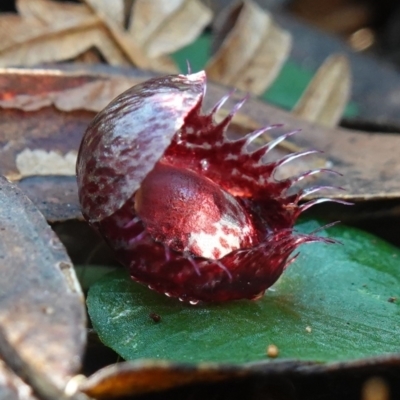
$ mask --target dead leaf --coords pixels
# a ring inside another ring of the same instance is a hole
[[[51,107],[46,107],[34,112],[24,113],[26,112],[16,109],[10,109],[2,110],[0,114],[0,129],[2,129],[0,136],[0,152],[1,174],[12,180],[21,179],[22,175],[17,166],[17,158],[20,153],[27,149],[31,151],[35,151],[39,150],[47,152],[56,152],[63,157],[71,151],[77,151],[84,132],[90,120],[94,117],[94,113],[80,111],[76,111],[68,113],[60,112]]]
[[[31,360],[25,361],[24,356],[19,353],[19,349],[15,348],[11,342],[7,339],[4,329],[0,328],[0,352],[3,358],[8,361],[8,367],[20,378],[26,383],[29,384],[33,392],[42,400],[89,400],[87,396],[81,392],[77,392],[77,385],[74,383],[80,375],[75,376],[67,382],[65,387],[56,386],[51,376],[45,375],[42,370],[37,370],[35,365],[32,365]]]
[[[227,10],[216,23],[216,36],[222,38],[222,42],[219,48],[206,67],[208,77],[215,81],[257,94],[262,94],[265,90],[275,79],[289,54],[291,46],[291,39],[290,34],[279,27],[274,23],[270,14],[265,11],[252,1],[241,2]]]
[[[26,149],[16,155],[16,166],[20,173],[21,177],[44,175],[54,175],[75,176],[75,168],[77,156],[77,152],[72,150],[64,155],[54,151],[46,151],[41,149],[29,150],[31,149]]]
[[[157,392],[184,385],[205,382],[215,382],[231,378],[237,378],[246,375],[246,371],[242,368],[233,366],[231,367],[223,367],[211,364],[202,364],[198,366],[178,364],[164,361],[143,361],[118,363],[104,368],[94,374],[81,384],[80,390],[90,396],[100,399],[106,399],[125,396],[134,396],[146,393]]]
[[[142,360],[120,363],[108,366],[98,371],[82,382],[79,388],[82,392],[97,399],[128,398],[135,396],[162,391],[187,385],[193,385],[194,388],[201,383],[215,383],[223,381],[227,381],[225,388],[232,382],[242,381],[244,385],[248,378],[259,380],[265,388],[265,382],[274,382],[289,372],[291,377],[297,380],[302,381],[313,374],[320,377],[326,375],[331,377],[340,374],[358,373],[370,376],[376,366],[394,366],[399,365],[399,360],[394,357],[385,356],[349,362],[343,367],[343,363],[319,364],[311,362],[297,361],[259,362],[240,365],[226,365],[207,363],[197,365],[183,364],[161,360]],[[276,387],[273,383],[271,394],[277,395]],[[287,393],[281,393],[282,398],[287,398]],[[263,391],[263,399],[267,391]]]
[[[316,122],[325,126],[336,126],[340,120],[350,96],[351,80],[351,74],[349,62],[344,55],[331,55],[319,69],[296,105],[292,112],[296,116],[312,122]]]
[[[0,287],[0,352],[4,360],[14,369],[20,369],[30,374],[32,379],[43,378],[62,391],[69,379],[80,370],[86,338],[86,317],[83,296],[72,265],[63,246],[40,213],[18,188],[10,183],[4,178],[0,178],[0,254],[2,255]],[[33,377],[30,371],[35,371]]]
[[[152,8],[148,18],[159,21],[155,35],[151,39],[151,57],[147,53],[147,49],[142,49],[131,32],[124,28],[125,4],[123,0],[116,0],[112,2],[101,0],[84,0],[85,4],[62,3],[49,0],[18,0],[16,4],[19,15],[7,14],[0,15],[0,67],[13,65],[30,66],[37,64],[74,58],[92,48],[96,48],[110,65],[135,65],[141,68],[173,73],[178,71],[176,65],[166,53],[171,49],[171,45],[166,46],[166,42],[173,43],[174,49],[184,46],[197,37],[211,18],[211,12],[197,0],[189,1],[181,5],[176,13],[168,16],[166,21],[158,8]],[[131,23],[131,29],[136,32],[135,23]],[[158,49],[156,57],[153,49]],[[163,0],[164,5],[169,3]]]
[[[136,65],[141,68],[151,68],[151,63],[150,59],[146,57],[143,51],[130,37],[127,32],[124,31],[122,26],[118,24],[113,13],[114,12],[113,3],[100,0],[83,0],[95,14],[102,23],[107,27],[108,31],[119,48],[132,64]],[[117,3],[122,3],[122,0],[117,0]]]
[[[310,3],[306,1],[299,1],[293,3],[290,8],[293,13],[299,18],[323,31],[342,36],[346,36],[361,29],[370,24],[373,19],[373,9],[369,7],[368,3],[348,2],[334,2],[324,5],[315,3],[315,7],[310,7]]]
[[[110,64],[127,65],[128,61],[110,38],[101,21],[83,4],[62,3],[46,0],[17,0],[16,5],[20,15],[10,14],[0,15],[0,66],[18,65],[29,66],[40,63],[63,60],[72,58],[92,47],[96,47]]]
[[[198,0],[179,0],[169,1],[163,0],[147,1],[137,0],[133,5],[129,31],[124,30],[112,17],[113,3],[102,0],[84,0],[96,14],[108,29],[111,35],[120,48],[132,63],[141,68],[157,70],[172,73],[177,73],[178,69],[168,54],[194,41],[196,37],[200,35],[204,27],[211,21],[212,15],[211,11]]]
[[[132,9],[131,22],[129,30],[134,41],[138,43],[145,52],[151,58],[156,58],[166,54],[171,53],[189,44],[196,39],[196,38],[211,21],[213,13],[198,0],[154,0],[150,1],[146,0],[136,0]]]
[[[143,81],[148,75],[141,78],[139,73],[137,78],[131,78],[120,76],[102,78],[98,76],[94,79],[90,76],[81,75],[72,73],[68,74],[64,74],[57,79],[58,70],[30,70],[30,74],[37,76],[35,82],[37,86],[24,88],[22,81],[28,77],[27,70],[19,69],[10,69],[0,70],[0,107],[7,109],[15,108],[26,111],[35,111],[48,106],[54,106],[61,111],[84,110],[97,112],[106,106],[111,100],[124,91],[133,86]],[[67,83],[64,78],[67,76],[70,78]],[[2,72],[6,73],[7,79],[2,75]]]
[[[24,193],[37,207],[44,216],[48,222],[53,223],[71,220],[83,220],[79,201],[76,180],[76,176],[34,176],[28,177],[16,182],[18,186]]]
[[[108,0],[91,0],[91,4],[104,13],[108,20],[112,21],[120,28],[124,27],[125,23],[125,6],[126,0],[114,0],[111,2]]]
[[[9,400],[38,400],[32,393],[32,389],[7,367],[4,361],[0,360],[0,399]]]

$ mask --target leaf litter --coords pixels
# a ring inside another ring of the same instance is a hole
[[[61,221],[80,217],[72,166],[71,156],[76,152],[85,127],[92,117],[114,97],[127,88],[151,76],[140,71],[125,75],[110,69],[111,74],[86,72],[68,73],[56,68],[52,71],[3,69],[0,75],[0,99],[1,151],[0,172],[23,187],[50,221]],[[157,7],[146,1],[137,0],[131,8],[126,9],[122,1],[109,2],[98,0],[88,0],[79,4],[59,3],[48,0],[17,0],[18,15],[0,15],[0,66],[27,66],[82,57],[96,49],[104,60],[111,65],[132,65],[165,73],[178,71],[169,54],[193,41],[211,20],[212,16],[209,10],[196,1],[157,1]],[[359,200],[399,198],[397,152],[399,141],[397,135],[347,131],[335,127],[344,109],[350,85],[350,72],[345,66],[347,61],[339,55],[331,64],[323,65],[296,108],[294,116],[252,99],[235,120],[235,134],[271,123],[285,122],[285,129],[303,128],[304,134],[290,142],[284,142],[280,151],[316,147],[327,150],[327,154],[312,162],[320,166],[328,165],[346,174],[340,183],[348,189],[347,193],[333,192],[332,196]],[[259,94],[273,83],[289,54],[291,43],[290,35],[276,24],[268,13],[260,10],[255,3],[248,1],[226,10],[225,15],[215,26],[222,34],[219,48],[208,65],[209,76],[217,81]],[[113,379],[122,380],[126,393],[133,394],[149,391],[149,383],[141,389],[129,387],[143,369],[145,380],[150,379],[154,371],[146,375],[146,365],[140,364],[124,366],[134,378],[124,378],[126,372],[116,370],[101,372],[107,384],[96,382],[97,377],[82,384],[81,390],[100,390],[99,397],[117,393]],[[164,379],[169,388],[183,383],[203,381],[201,374],[189,372],[190,378],[186,378],[187,370],[175,365],[165,365]],[[39,170],[25,162],[23,168],[17,160],[27,153],[41,156],[41,161],[51,153],[61,162],[69,155],[67,169],[46,168],[47,162]],[[227,91],[211,84],[207,104],[211,105]],[[233,39],[247,36],[259,35],[253,38],[258,47],[252,48],[245,43],[238,46]],[[254,23],[260,24],[259,32],[252,32],[247,23],[255,18]],[[324,123],[326,127],[316,126],[298,119],[296,115],[312,122]],[[218,375],[211,366],[210,375],[204,381],[213,380]],[[60,172],[59,176],[37,176],[42,170],[42,174]],[[231,377],[244,372],[241,368],[226,375]],[[65,382],[65,373],[60,373],[56,383]],[[44,315],[52,316],[55,311],[47,312],[52,307],[45,309]],[[80,368],[75,365],[68,374],[72,374]],[[285,371],[293,369],[293,364],[283,367]],[[338,81],[338,71],[341,71],[342,81]],[[270,138],[280,134],[279,128]],[[321,93],[322,87],[330,89]],[[166,389],[161,385],[156,390]],[[232,66],[232,60],[239,63]]]

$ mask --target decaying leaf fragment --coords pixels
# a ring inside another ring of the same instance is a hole
[[[215,382],[230,378],[245,376],[247,371],[242,368],[233,366],[229,367],[222,367],[215,364],[205,364],[197,366],[173,363],[165,361],[143,361],[118,363],[102,369],[91,376],[81,384],[80,390],[88,395],[98,399],[104,399],[115,398],[125,396],[134,396],[154,392],[158,392],[183,385],[207,382]]]
[[[62,175],[73,176],[75,173],[75,168],[77,156],[77,151],[70,151],[66,154],[62,155],[54,151],[47,151],[39,149],[33,150],[25,149],[16,156],[16,165],[21,175],[25,177],[29,176],[46,175]]]
[[[37,206],[39,210],[45,217],[48,222],[52,223],[83,219],[80,206],[78,199],[76,180],[75,176],[50,176],[36,176],[28,177],[17,182],[18,186],[31,201]]]
[[[32,389],[24,382],[13,372],[8,368],[4,362],[0,358],[0,399],[5,400],[38,400],[33,394]]]
[[[146,0],[136,0],[132,8],[131,21],[129,30],[134,41],[138,43],[147,55],[151,58],[156,58],[169,53],[172,53],[182,47],[191,43],[203,30],[211,21],[212,17],[211,11],[198,0],[154,0],[150,1]]]
[[[74,58],[93,48],[97,49],[108,63],[114,65],[134,65],[140,68],[157,70],[172,73],[178,71],[176,65],[167,54],[184,46],[195,39],[212,18],[212,12],[198,0],[160,0],[149,2],[136,1],[129,26],[125,28],[125,0],[106,1],[102,0],[82,0],[84,4],[74,4],[49,0],[17,0],[16,5],[19,14],[4,14],[0,16],[0,66],[30,66],[41,63],[64,60]],[[142,29],[145,20],[147,29]]]
[[[0,181],[0,253],[2,261],[0,267],[0,353],[6,363],[17,369],[15,357],[7,358],[11,350],[21,358],[29,369],[49,380],[58,390],[63,390],[69,379],[80,370],[86,338],[86,317],[83,296],[72,265],[63,246],[40,213],[18,188],[1,176]]]
[[[216,22],[216,35],[220,44],[219,48],[207,65],[206,70],[209,78],[218,82],[257,94],[263,93],[276,77],[289,54],[291,46],[291,35],[275,24],[270,14],[262,9],[254,1],[243,1],[228,9],[221,15],[220,20]]]
[[[62,73],[58,70],[44,69],[26,69],[9,68],[0,70],[0,108],[9,109],[17,109],[25,111],[36,111],[50,106],[54,106],[61,111],[87,110],[88,111],[97,112],[103,108],[115,97],[124,91],[148,78],[148,74],[138,72],[134,76],[130,77],[118,75],[101,77],[103,75],[79,73]],[[31,86],[27,87],[27,79]]]
[[[96,15],[108,32],[115,44],[132,64],[142,68],[159,70],[170,73],[178,71],[175,65],[169,57],[164,57],[160,59],[147,57],[143,50],[133,39],[121,24],[120,18],[116,19],[115,16],[115,11],[113,7],[113,2],[108,2],[101,0],[84,0],[84,1],[92,12]],[[118,8],[123,8],[123,0],[117,0],[117,2],[121,3]]]
[[[92,47],[96,47],[110,64],[129,65],[128,61],[122,52],[115,45],[106,30],[97,16],[93,14],[89,8],[82,4],[62,3],[49,0],[17,0],[16,5],[19,14],[0,14],[0,66],[20,65],[29,66],[41,63],[70,59],[82,53]]]
[[[340,120],[350,96],[351,80],[351,74],[349,62],[344,55],[337,54],[329,57],[319,69],[308,86],[306,90],[296,105],[292,112],[296,116],[312,122],[316,122],[325,126],[336,126]]]

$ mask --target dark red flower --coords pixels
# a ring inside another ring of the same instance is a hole
[[[201,109],[205,86],[205,73],[170,76],[152,79],[130,89],[111,102],[90,124],[83,139],[78,157],[77,170],[80,199],[84,216],[103,236],[114,250],[117,257],[128,268],[133,279],[157,291],[195,304],[199,301],[225,301],[244,298],[253,299],[260,297],[278,278],[293,259],[292,253],[301,244],[319,241],[331,243],[332,239],[294,233],[293,226],[300,213],[314,204],[328,200],[321,198],[299,206],[299,202],[311,189],[288,195],[288,190],[301,179],[320,171],[309,171],[297,177],[278,181],[274,177],[275,170],[283,164],[313,151],[292,154],[276,162],[267,163],[263,160],[266,153],[294,132],[289,133],[253,151],[249,147],[252,141],[273,127],[266,127],[237,140],[229,140],[224,134],[240,102],[226,119],[216,125],[212,116],[223,104],[227,98],[222,99],[209,114],[202,114]]]

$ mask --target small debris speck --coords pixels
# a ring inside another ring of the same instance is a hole
[[[312,332],[312,328],[310,326],[306,326],[305,330],[306,330],[307,333],[311,333]]]
[[[42,308],[43,312],[48,315],[50,315],[54,313],[54,309],[51,307],[46,307],[46,306]]]
[[[390,396],[388,384],[382,379],[378,377],[373,377],[365,382],[362,388],[362,394],[361,398],[364,400],[389,400]]]
[[[161,316],[155,313],[150,313],[149,316],[153,321],[157,323],[161,321]]]
[[[279,354],[279,350],[277,346],[272,344],[268,346],[266,352],[267,356],[271,358],[276,358]]]
[[[388,298],[388,302],[392,303],[396,302],[397,298],[393,296]]]

